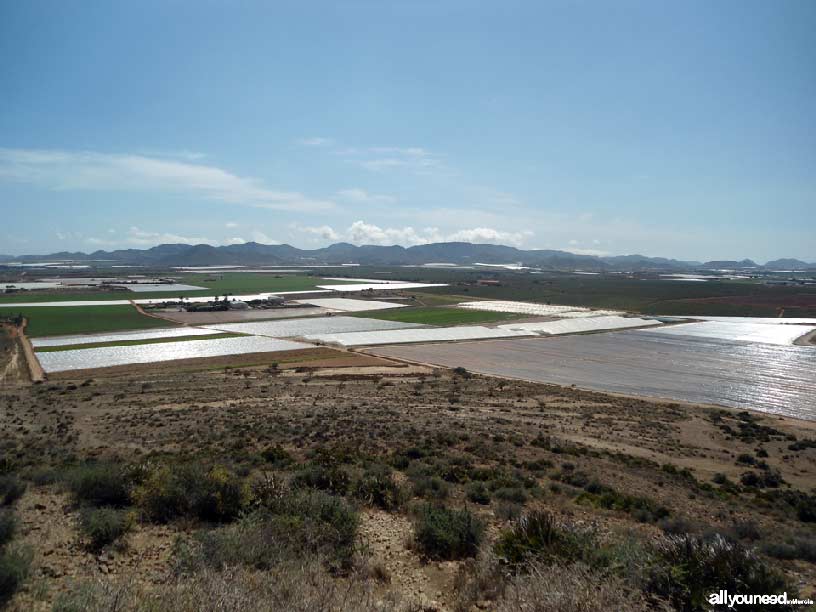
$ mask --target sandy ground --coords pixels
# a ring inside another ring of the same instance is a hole
[[[34,382],[39,382],[45,379],[45,374],[37,358],[34,350],[29,340],[25,334],[25,329],[28,321],[24,319],[22,329],[17,329],[16,333],[26,361],[29,372],[30,380]]]
[[[0,386],[7,386],[29,384],[31,380],[30,373],[22,342],[19,337],[19,329],[11,325],[1,325],[0,330]]]

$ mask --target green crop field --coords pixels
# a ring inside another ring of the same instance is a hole
[[[389,310],[355,313],[355,316],[384,320],[445,326],[446,325],[486,323],[497,322],[516,318],[520,315],[505,313],[479,311],[448,307],[407,307]]]
[[[198,274],[186,274],[178,276],[178,283],[204,287],[204,290],[169,292],[96,291],[79,289],[26,292],[0,296],[0,303],[19,303],[61,301],[159,299],[173,299],[180,296],[189,297],[211,296],[229,294],[238,295],[242,294],[271,293],[279,291],[307,291],[315,289],[319,284],[347,284],[351,281],[327,281],[320,277],[310,276],[286,276],[260,273],[221,273],[216,275]]]
[[[26,307],[18,308],[10,307],[0,308],[0,316],[14,317],[20,312],[28,321],[26,333],[29,337],[76,334],[169,327],[175,327],[172,323],[159,319],[145,316],[137,312],[134,307],[126,305],[113,305],[115,306],[51,307]]]
[[[63,351],[116,346],[127,346],[168,343],[184,341],[194,341],[229,338],[243,336],[247,334],[229,333],[213,333],[213,334],[193,336],[176,336],[165,338],[159,338],[136,340],[101,342],[78,344],[54,346],[40,347],[35,350],[38,352],[59,352]]]

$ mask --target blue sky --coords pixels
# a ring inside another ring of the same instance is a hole
[[[161,242],[284,242],[308,248],[339,242],[410,245],[429,241],[464,240],[607,254],[639,253],[690,259],[796,257],[816,262],[816,36],[816,4],[810,1],[594,2],[447,1],[249,2],[160,0],[59,2],[30,0],[0,2],[0,210],[6,223],[0,229],[0,254],[148,247]]]

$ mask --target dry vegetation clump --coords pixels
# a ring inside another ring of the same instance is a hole
[[[304,564],[295,563],[281,564],[263,572],[242,567],[225,568],[221,570],[205,569],[191,577],[179,577],[157,588],[145,590],[134,580],[93,580],[75,584],[68,592],[60,596],[53,607],[53,612],[157,612],[167,610],[178,612],[266,612],[270,610],[285,610],[293,612],[343,612],[351,610],[359,612],[419,612],[420,608],[401,602],[397,594],[378,595],[372,581],[361,578],[339,581],[328,574],[317,561]]]

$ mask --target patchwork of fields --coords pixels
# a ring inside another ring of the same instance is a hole
[[[190,295],[189,301],[207,301],[213,293],[251,292],[246,297],[316,291],[315,297],[295,299],[296,306],[220,313],[179,313],[158,311],[150,317],[118,292],[91,292],[86,295],[112,303],[103,305],[74,304],[82,293],[71,291],[3,296],[30,301],[1,304],[3,313],[24,315],[29,321],[27,331],[42,367],[50,373],[175,362],[217,360],[300,350],[326,345],[348,349],[378,345],[377,354],[501,375],[613,391],[733,405],[749,404],[759,409],[816,418],[816,413],[805,396],[814,390],[806,382],[816,351],[807,339],[816,333],[816,318],[738,318],[709,315],[707,320],[636,317],[614,309],[657,310],[677,296],[677,283],[599,277],[537,279],[518,275],[509,277],[508,286],[468,286],[468,298],[452,293],[463,288],[435,286],[433,275],[383,283],[373,274],[356,278],[229,272],[183,273],[178,280],[208,287],[204,295]],[[745,283],[715,283],[721,298],[745,302]],[[788,364],[784,379],[774,366],[762,366],[763,361]],[[560,295],[556,304],[518,300],[527,293],[548,302]],[[369,291],[403,291],[394,301]],[[765,293],[767,288],[750,284],[747,295]],[[750,376],[750,385],[731,379],[729,372],[738,372],[741,381]],[[474,300],[472,296],[487,297],[494,292],[502,298]],[[139,294],[143,301],[153,300],[149,291]],[[711,283],[695,283],[707,285],[702,295],[711,294]],[[58,307],[40,299],[53,300],[59,294]],[[681,289],[684,295],[694,294],[695,289]],[[649,328],[628,332],[615,331],[629,328]]]

